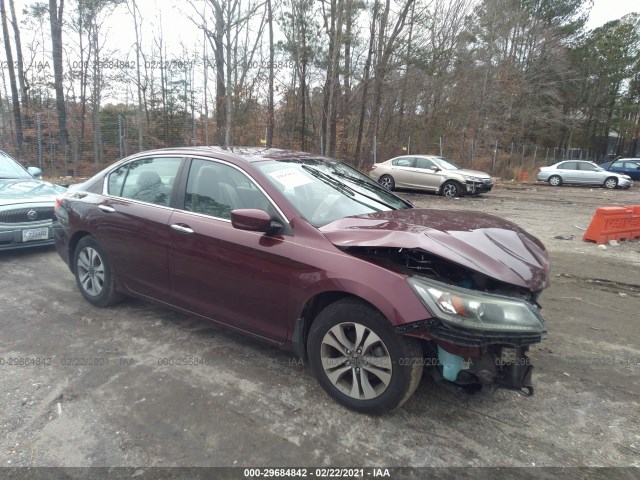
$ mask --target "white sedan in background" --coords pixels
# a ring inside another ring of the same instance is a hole
[[[633,183],[631,179],[628,175],[618,173],[605,170],[591,161],[567,160],[555,164],[550,166],[541,167],[537,175],[537,181],[547,182],[552,186],[559,186],[563,184],[593,185],[602,186],[609,189],[622,188],[627,188],[631,187]]]

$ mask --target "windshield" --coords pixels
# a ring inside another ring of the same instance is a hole
[[[442,157],[436,157],[431,159],[442,169],[445,170],[455,170],[460,169],[460,167],[456,165],[450,160],[446,159]]]
[[[354,168],[340,162],[317,159],[297,159],[293,160],[281,160],[256,164],[268,180],[286,197],[301,216],[315,226],[319,227],[344,217],[405,208],[411,208],[411,204],[384,189]]]
[[[0,151],[0,178],[32,178],[31,174],[28,173],[25,169],[6,153]]]

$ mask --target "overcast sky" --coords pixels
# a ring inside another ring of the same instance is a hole
[[[609,21],[621,18],[623,16],[629,13],[634,12],[640,13],[640,1],[636,0],[594,0],[594,5],[591,11],[587,26],[590,30],[598,27]]]

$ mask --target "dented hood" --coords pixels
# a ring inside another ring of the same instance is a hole
[[[448,211],[425,209],[404,209],[342,218],[321,228],[322,233],[338,248],[361,247],[380,247],[421,249],[497,280],[538,292],[548,286],[549,257],[542,243],[513,223],[494,216],[478,212]]]

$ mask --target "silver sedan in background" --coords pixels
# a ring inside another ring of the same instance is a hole
[[[629,176],[605,170],[592,162],[575,160],[569,160],[560,162],[550,166],[541,167],[537,175],[537,181],[547,182],[552,186],[559,186],[563,184],[593,185],[602,186],[609,189],[622,188],[629,188],[633,183]]]
[[[493,184],[493,179],[489,174],[479,171],[462,169],[449,160],[442,157],[430,155],[406,155],[391,159],[381,163],[374,164],[368,175],[390,191],[399,188],[417,189],[431,191],[446,197],[456,197],[468,194],[478,194],[491,191]]]

